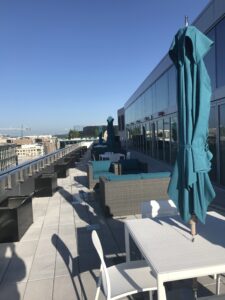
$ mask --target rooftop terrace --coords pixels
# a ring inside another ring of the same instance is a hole
[[[80,162],[76,164],[76,168],[71,168],[68,177],[64,179],[58,179],[59,190],[51,197],[33,198],[33,206],[34,222],[19,242],[14,243],[0,244],[0,300],[17,300],[21,299],[28,300],[44,299],[49,300],[94,299],[96,288],[96,282],[99,272],[99,260],[91,241],[91,230],[96,229],[100,236],[108,265],[118,263],[125,260],[125,251],[123,218],[104,218],[101,212],[98,201],[98,193],[87,189],[86,163],[90,156],[89,150]],[[192,299],[191,279],[167,285],[168,300],[185,299]],[[215,293],[215,280],[211,277],[198,278],[198,295],[203,296]],[[147,295],[140,294],[131,299],[148,299]],[[225,294],[225,280],[222,276],[221,292]],[[125,218],[140,218],[140,215],[132,215]],[[99,299],[105,299],[102,294]],[[158,299],[155,294],[153,299]],[[133,251],[137,254],[133,245]]]

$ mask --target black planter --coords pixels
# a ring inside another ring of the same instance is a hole
[[[49,197],[53,195],[57,189],[57,174],[55,173],[44,173],[42,174],[36,178],[35,179],[35,197]]]
[[[60,178],[67,178],[65,177],[69,176],[69,172],[68,167],[69,169],[69,163],[58,163],[60,164],[55,164],[54,167],[54,172],[58,173],[57,174],[57,177]]]
[[[31,196],[14,196],[6,198],[3,202],[0,203],[0,242],[2,243],[19,241],[26,231],[33,222],[32,198]]]
[[[67,156],[64,158],[64,162],[67,163],[69,168],[73,168],[75,164],[75,159],[77,159],[73,156]]]

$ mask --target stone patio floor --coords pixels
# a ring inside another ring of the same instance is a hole
[[[51,197],[33,198],[33,212],[34,222],[19,242],[0,244],[0,300],[73,300],[93,300],[95,295],[97,278],[99,273],[99,260],[91,241],[91,230],[96,228],[102,242],[107,264],[115,264],[125,260],[125,252],[123,218],[106,219],[102,216],[98,201],[98,193],[87,189],[86,164],[90,156],[89,150],[75,168],[70,169],[69,176],[64,179],[58,179],[59,190]],[[167,284],[167,296],[168,300],[193,299],[191,279]],[[198,296],[206,296],[215,293],[215,282],[212,277],[198,278]],[[126,299],[148,299],[147,294],[140,294]],[[225,279],[222,275],[221,293],[225,293]],[[133,215],[126,218],[140,218],[140,215]],[[100,300],[105,299],[101,293]],[[156,293],[153,299],[157,299]]]

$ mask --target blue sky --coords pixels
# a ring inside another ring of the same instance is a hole
[[[111,115],[116,119],[118,109],[123,106],[126,101],[167,52],[173,37],[177,30],[184,25],[184,16],[188,14],[191,23],[208,3],[209,0],[83,0],[0,0],[0,89],[1,109],[0,128],[25,126],[31,128],[30,134],[35,133],[64,133],[74,126],[79,125],[104,125],[108,116]]]

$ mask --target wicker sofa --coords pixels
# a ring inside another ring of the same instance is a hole
[[[102,209],[106,216],[122,216],[134,214],[140,214],[141,203],[148,200],[155,199],[168,199],[167,191],[168,185],[170,178],[170,172],[159,172],[157,173],[146,173],[123,175],[116,175],[114,174],[100,177],[99,181],[100,187],[100,198]]]
[[[105,176],[107,177],[114,174],[115,171],[116,173],[116,169],[114,165],[114,164],[110,163],[112,162],[108,160],[105,160],[101,161],[90,161],[88,164],[87,177],[88,175],[88,187],[89,189],[93,189],[99,181],[99,177],[101,176]]]

